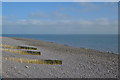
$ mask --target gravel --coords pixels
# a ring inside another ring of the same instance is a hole
[[[2,56],[5,57],[25,58],[32,59],[42,59],[47,60],[45,59],[58,60],[62,60],[63,65],[57,65],[39,64],[33,64],[21,63],[13,61],[5,60],[3,59],[2,63],[3,69],[3,78],[117,78],[118,72],[118,56],[117,54],[105,53],[102,52],[89,49],[80,48],[76,48],[68,46],[55,43],[40,41],[41,40],[37,40],[18,38],[14,38],[4,37],[2,42],[3,44],[21,46],[21,45],[32,46],[38,48],[41,52],[41,56],[27,55],[16,54],[8,52],[2,52]]]

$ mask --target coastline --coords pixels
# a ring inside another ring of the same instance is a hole
[[[111,35],[113,34],[109,35],[103,34],[104,35],[93,34],[89,35],[91,34],[87,34],[77,35],[78,34],[74,35],[72,34],[68,35],[64,35],[50,34],[41,34],[35,35],[37,34],[33,35],[35,34],[26,34],[28,35],[22,34],[12,34],[8,35],[6,34],[5,36],[5,34],[2,36],[11,37],[26,38],[37,40],[40,40],[48,42],[54,42],[54,43],[66,45],[71,46],[77,48],[86,48],[95,50],[103,52],[113,53],[118,54],[118,49],[117,45],[118,47],[117,35]]]
[[[3,77],[13,77],[21,77],[26,78],[24,77],[41,78],[79,78],[116,78],[118,74],[117,70],[118,68],[118,56],[119,55],[110,53],[102,52],[95,50],[84,48],[75,48],[71,46],[59,44],[52,42],[47,42],[39,40],[35,40],[22,38],[10,38],[6,37],[8,38],[3,38],[3,44],[8,42],[9,44],[13,45],[13,43],[15,43],[19,45],[25,45],[34,46],[38,48],[41,51],[42,55],[40,56],[33,56],[27,55],[27,58],[45,59],[55,59],[62,60],[63,64],[61,65],[51,65],[53,66],[48,65],[44,65],[40,64],[41,68],[40,68],[38,64],[31,64],[21,63],[9,61],[3,60],[3,66],[7,66],[5,67],[3,67]],[[5,54],[3,54],[3,58],[5,56],[11,57],[9,56],[16,57],[21,57],[25,58],[26,57],[25,55],[21,55],[15,54],[15,55],[11,53],[5,52]],[[8,71],[9,68],[11,71],[12,72],[16,71],[16,75],[10,75]],[[33,68],[34,66],[34,69],[28,69],[24,68],[24,65],[26,65],[30,67],[28,68]],[[20,71],[20,74],[15,70],[19,69]],[[23,73],[24,75],[20,75]],[[9,64],[12,63],[13,65]],[[20,66],[19,67],[19,68],[16,67]],[[24,71],[22,72],[21,71],[21,70]],[[22,69],[23,67],[24,69]],[[43,72],[40,72],[41,71]],[[29,72],[31,73],[28,73]],[[35,75],[36,74],[38,75]]]
[[[51,41],[38,40],[29,38],[22,38],[12,37],[10,38],[16,39],[27,40],[25,39],[32,40],[40,41],[44,42],[53,43],[61,45],[70,47],[75,48],[85,49],[86,51],[86,49],[89,50],[95,51],[98,52],[104,53],[117,54],[118,55],[120,53],[116,53],[112,51],[105,51],[92,48],[81,47],[73,46],[72,46],[68,44],[64,44]]]

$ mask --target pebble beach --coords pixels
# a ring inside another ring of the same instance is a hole
[[[2,77],[5,78],[117,78],[118,74],[118,54],[115,54],[103,52],[98,51],[85,48],[76,48],[69,46],[55,43],[51,42],[47,42],[39,40],[35,40],[24,38],[19,38],[3,37],[2,40],[2,45],[19,46],[24,46],[37,48],[37,50],[27,50],[28,51],[35,51],[40,52],[40,55],[34,55],[35,54],[33,53],[29,53],[33,55],[18,54],[15,50],[23,51],[27,51],[23,49],[18,49],[18,47],[15,49],[14,50],[13,48],[11,52],[4,49],[8,49],[11,47],[6,47],[2,49]],[[43,62],[39,62],[39,65],[37,61],[36,64],[33,60],[39,61],[37,60],[43,60]],[[45,60],[56,60],[56,61],[49,63]],[[21,60],[20,62],[20,59],[27,59],[23,61]],[[14,51],[13,53],[13,49]],[[13,59],[14,58],[16,59]],[[60,62],[57,62],[58,61]]]

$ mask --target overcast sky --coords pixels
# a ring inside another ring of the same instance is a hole
[[[118,26],[118,7],[117,3],[109,2],[70,2],[72,3],[68,2],[3,2],[2,7],[3,13],[3,17],[2,22],[3,20],[3,26],[2,28],[3,34],[117,34]]]

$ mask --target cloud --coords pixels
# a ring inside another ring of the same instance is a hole
[[[29,17],[32,18],[45,18],[49,17],[49,15],[45,13],[40,11],[41,12],[35,12],[30,14]]]
[[[69,19],[73,17],[72,15],[71,17],[71,15],[60,12],[55,12],[54,14],[53,12],[54,18],[61,19]]]
[[[63,26],[72,25],[75,27],[75,25],[79,26],[80,27],[93,27],[93,28],[98,26],[103,27],[101,26],[106,27],[110,27],[112,25],[117,26],[117,21],[110,20],[106,18],[97,18],[99,19],[91,20],[86,20],[82,19],[78,20],[68,20],[70,19],[66,20],[68,19],[62,20],[47,20],[33,19],[22,19],[13,21],[9,21],[5,20],[7,21],[4,20],[3,22],[3,26],[6,25],[6,26],[9,25],[10,26],[11,25],[15,25],[16,27],[20,25],[22,26],[23,25],[27,27],[29,27],[29,25],[33,25],[33,27],[38,26],[45,26],[43,25],[47,26],[51,26],[50,25],[58,27],[56,26],[59,25],[65,25]]]
[[[117,33],[118,28],[117,24],[119,23],[117,21],[106,19],[108,18],[98,18],[100,19],[90,20],[86,20],[82,19],[78,20],[68,20],[70,19],[66,20],[47,20],[31,19],[23,19],[12,21],[4,21],[3,24],[3,33],[20,34],[98,34],[96,33],[101,34],[113,34]]]
[[[0,16],[0,31],[2,28],[2,18]]]
[[[32,19],[70,19],[74,17],[68,14],[69,13],[64,13],[64,11],[61,11],[61,8],[56,11],[52,11],[54,12],[48,14],[48,13],[40,11],[41,12],[35,12],[31,13],[28,17]],[[66,12],[66,11],[65,10],[65,12]]]
[[[79,3],[81,7],[82,5],[82,11],[87,12],[99,11],[105,9],[107,9],[108,11],[108,9],[112,11],[113,12],[117,12],[118,8],[118,7],[117,3],[105,2],[101,3],[103,4],[98,4],[94,2],[87,2],[89,3],[85,2],[80,2],[82,3]]]
[[[82,11],[83,11],[87,12],[88,10],[88,12],[90,11],[92,11],[90,12],[95,11],[101,8],[101,6],[94,4],[96,3],[90,3],[82,2],[81,1],[80,6],[82,6]]]
[[[89,34],[89,33],[94,34],[98,33],[100,34],[109,33],[107,34],[117,33],[118,25],[118,24],[117,20],[112,20],[108,18],[104,17],[103,18],[93,19],[89,20],[80,18],[78,19],[74,19],[71,15],[60,12],[55,12],[51,15],[47,14],[42,14],[42,11],[41,13],[37,12],[33,14],[32,13],[31,18],[24,18],[22,19],[14,17],[8,17],[4,16],[3,21],[3,26],[2,24],[3,28],[2,26],[3,33],[8,33],[15,34],[19,33],[20,34],[48,34],[46,33],[51,34],[86,34],[84,33]],[[47,19],[43,19],[43,18],[41,19],[40,17],[43,17],[46,16],[49,18]],[[40,18],[33,18],[36,17],[35,16]]]
[[[99,18],[101,19],[97,19],[96,22],[99,22],[96,24],[100,25],[107,26],[111,24],[109,20],[106,18]]]
[[[90,26],[94,25],[94,22],[86,20],[79,20],[78,24],[80,24],[82,26]]]

